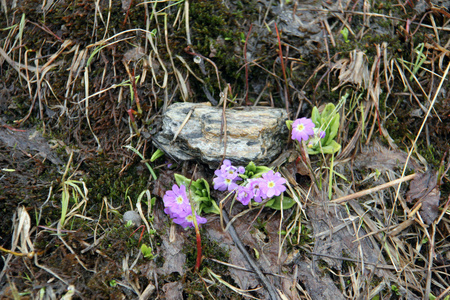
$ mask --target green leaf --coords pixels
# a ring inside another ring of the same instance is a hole
[[[266,173],[272,170],[272,169],[265,166],[258,166],[257,165],[256,170],[253,175],[253,176],[249,177],[252,178],[258,178],[262,176],[262,174]]]
[[[327,131],[327,136],[326,141],[324,144],[326,145],[336,137],[339,127],[340,116],[337,114],[336,114],[331,121],[329,125],[329,127]]]
[[[211,213],[220,214],[220,210],[215,201],[212,201],[210,198],[210,201],[206,202],[201,202],[200,207],[200,213],[202,212],[207,213]]]
[[[152,248],[147,246],[148,245],[142,244],[140,250],[141,248],[141,252],[142,252],[144,257],[147,258],[152,259],[154,257],[152,253]]]
[[[256,169],[256,164],[255,166],[254,162],[251,161],[246,167],[245,170],[246,168],[246,173],[249,172],[255,173]]]
[[[291,120],[287,120],[286,123],[286,125],[290,132],[292,129],[292,125],[293,121]]]
[[[190,186],[191,179],[189,179],[184,176],[179,174],[175,174],[174,177],[176,182],[179,186],[183,185],[187,188],[186,189]]]
[[[332,154],[337,152],[341,149],[341,145],[336,142],[334,140],[330,142],[329,145],[322,147],[322,149],[323,153],[328,154]]]
[[[316,126],[319,127],[320,127],[321,123],[320,125],[320,115],[317,107],[313,107],[311,115],[311,119]]]
[[[157,159],[165,155],[165,154],[162,150],[158,149],[157,149],[153,154],[150,159],[151,162],[153,162]]]
[[[283,204],[282,206],[284,210],[290,208],[297,202],[292,198],[284,196],[283,199],[283,201],[281,201],[281,196],[276,196],[274,197],[266,203],[265,207],[268,207],[277,210],[281,210],[281,203]]]
[[[327,120],[328,121],[334,114],[335,116],[335,105],[332,103],[328,103],[325,107],[321,115],[321,117]]]

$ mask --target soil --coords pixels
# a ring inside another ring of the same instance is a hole
[[[43,1],[26,0],[2,3],[0,23],[0,208],[0,299],[180,299],[269,299],[283,296],[288,299],[435,299],[445,299],[450,293],[450,207],[450,88],[448,77],[450,35],[448,1],[237,1],[208,0],[184,1]],[[290,120],[311,116],[312,108],[335,103],[341,120],[337,140],[342,149],[336,154],[308,155],[287,138],[279,159],[270,165],[280,171],[290,184],[289,190],[298,197],[287,210],[244,206],[225,199],[227,194],[212,190],[211,196],[228,213],[243,247],[224,227],[223,215],[205,214],[208,222],[200,228],[203,260],[198,271],[196,267],[197,249],[195,230],[180,228],[164,212],[163,195],[175,184],[174,173],[195,179],[204,177],[212,188],[214,171],[199,161],[175,161],[168,155],[150,160],[158,148],[152,137],[162,129],[162,115],[170,104],[184,101],[217,105],[226,93],[226,108],[256,105],[286,109]],[[144,223],[139,227],[123,223],[123,213],[136,210]],[[338,198],[376,187],[381,189],[341,203]],[[383,187],[394,180],[418,173],[414,181]],[[248,257],[261,269],[259,274]]]

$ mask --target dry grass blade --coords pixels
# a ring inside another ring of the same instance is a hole
[[[430,106],[429,107],[426,115],[425,116],[420,128],[419,129],[417,134],[410,151],[408,153],[408,157],[407,157],[405,165],[402,172],[402,177],[405,174],[408,162],[412,154],[412,153],[416,146],[417,142],[429,116],[431,111],[432,110],[443,85],[444,82],[449,72],[450,68],[450,63],[449,63],[443,75],[443,77],[440,82],[438,88],[437,88]],[[398,187],[397,188],[394,202],[395,204],[399,196],[401,184],[400,183]],[[391,217],[392,219],[392,215],[394,212],[393,210],[392,212]]]
[[[261,288],[258,288],[250,290],[243,290],[239,288],[234,286],[222,279],[222,277],[214,272],[208,268],[207,267],[208,275],[209,275],[211,279],[216,280],[220,283],[226,286],[232,290],[233,291],[247,298],[253,299],[257,299],[259,300],[259,298],[257,298],[248,293],[249,292],[251,292],[259,290]]]
[[[14,230],[13,232],[11,244],[11,250],[7,251],[9,254],[4,262],[4,266],[0,273],[0,282],[6,273],[7,268],[13,257],[14,257],[16,248],[20,251],[20,253],[27,256],[31,259],[34,255],[34,246],[30,239],[31,221],[30,217],[24,206],[20,206],[17,211],[14,215],[13,220],[13,226]]]
[[[405,181],[411,180],[415,178],[417,174],[412,174],[406,176],[378,186],[362,191],[335,199],[331,200],[332,203],[341,204],[346,202],[350,200],[358,198],[372,193],[389,187],[394,186]]]

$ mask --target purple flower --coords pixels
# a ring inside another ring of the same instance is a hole
[[[225,190],[232,191],[238,187],[238,186],[235,182],[235,180],[228,178],[223,175],[220,170],[216,170],[215,173],[216,177],[213,179],[214,185],[214,189],[221,191],[227,191]]]
[[[224,160],[222,165],[219,171],[220,171],[221,175],[224,177],[235,180],[239,180],[241,179],[237,176],[240,174],[242,174],[245,172],[245,168],[241,167],[242,166],[237,167],[233,166],[229,160],[227,159],[225,160]],[[214,173],[218,176],[221,176],[216,174],[218,174],[219,173]]]
[[[297,141],[300,142],[303,140],[307,141],[309,137],[314,135],[314,130],[315,124],[313,123],[311,119],[305,118],[301,118],[296,120],[292,123],[292,139]]]
[[[232,167],[231,161],[227,159],[225,159],[222,164],[221,169],[223,168],[228,169],[226,168]]]
[[[243,180],[237,175],[245,173],[245,168],[241,167],[234,167],[228,159],[225,159],[220,169],[216,170],[214,173],[216,177],[213,179],[214,185],[214,189],[221,191],[227,191],[225,190],[231,191],[235,190],[238,186],[236,181]]]
[[[220,171],[222,175],[223,176],[229,179],[234,180],[238,175],[237,169],[234,167],[230,167],[225,170],[223,170],[221,169]]]
[[[245,168],[243,166],[239,166],[237,169],[238,174],[244,174],[245,172]]]
[[[172,190],[166,191],[166,192],[163,198],[164,204],[166,208],[164,212],[168,213],[172,218],[173,214],[178,214],[182,212],[180,211],[185,211],[190,205],[189,200],[186,194],[186,187],[181,184],[179,188],[176,184],[172,186]]]
[[[309,148],[313,148],[318,145],[321,140],[322,139],[326,136],[326,132],[321,130],[319,129],[321,128],[314,128],[314,136],[309,139],[307,147]]]
[[[324,131],[320,131],[319,136],[321,139],[325,138],[326,134],[326,132]]]
[[[251,190],[248,186],[238,186],[238,188],[236,192],[236,199],[242,203],[244,205],[248,205],[252,198],[253,198],[253,194]]]
[[[248,184],[251,194],[253,194],[253,200],[256,202],[262,202],[262,200],[267,198],[267,196],[263,190],[262,191],[262,186],[264,186],[265,182],[266,181],[262,178],[257,178],[253,179],[250,179]]]
[[[268,198],[272,198],[274,196],[280,196],[286,189],[285,185],[286,181],[285,179],[281,177],[280,173],[274,173],[272,170],[265,173],[261,176],[264,180],[264,184],[260,187],[267,196]]]
[[[188,198],[186,192],[186,187],[181,184],[179,188],[176,184],[172,186],[172,190],[167,191],[164,196],[163,199],[165,207],[164,212],[170,216],[173,219],[174,223],[181,225],[184,228],[190,227],[194,227],[193,220],[192,209]],[[207,222],[206,218],[201,217],[197,215],[197,224],[203,224]]]
[[[192,211],[189,206],[189,210],[184,212],[173,219],[174,223],[178,224],[184,228],[190,227],[194,227],[194,217],[192,213]],[[207,221],[207,219],[202,217],[196,214],[197,224],[205,224]]]

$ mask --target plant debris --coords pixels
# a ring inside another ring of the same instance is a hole
[[[417,176],[411,181],[410,188],[406,195],[406,200],[409,204],[414,202],[415,206],[420,206],[420,212],[421,216],[425,223],[429,225],[433,223],[434,219],[435,221],[439,215],[439,209],[440,193],[439,188],[437,182],[438,177],[438,173],[432,170],[428,170],[428,171]]]

